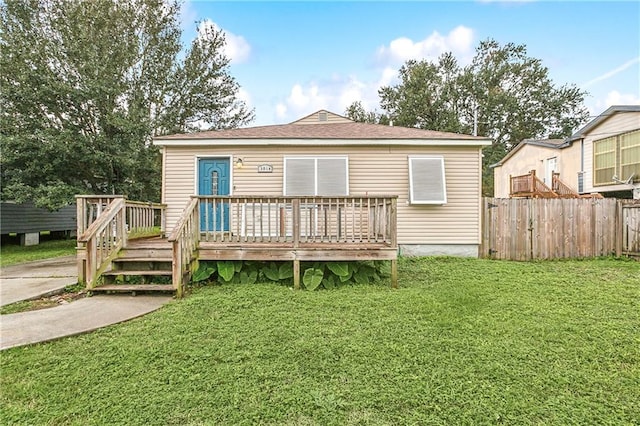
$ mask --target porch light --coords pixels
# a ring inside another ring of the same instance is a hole
[[[239,169],[243,167],[243,162],[242,158],[237,158],[237,160],[235,162],[235,168],[237,168]]]

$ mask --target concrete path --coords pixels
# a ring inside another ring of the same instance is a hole
[[[144,315],[159,308],[164,304],[171,300],[171,296],[152,296],[98,295],[74,301],[69,304],[51,308],[0,316],[0,350],[39,342],[43,342],[87,332],[103,327]]]
[[[153,296],[105,295],[98,295],[74,301],[68,304],[44,309],[0,316],[0,350],[34,343],[43,342],[87,332],[146,314],[159,308],[164,304],[172,300],[172,296],[164,295]],[[76,256],[63,257],[9,266],[0,270],[0,303],[4,305],[23,300],[34,299],[62,291],[66,285],[77,283]]]
[[[18,301],[35,299],[61,292],[66,286],[77,283],[76,256],[65,256],[56,258],[13,265],[0,269],[0,307]]]

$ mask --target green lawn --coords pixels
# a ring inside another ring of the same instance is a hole
[[[0,268],[14,264],[30,261],[76,254],[76,240],[52,240],[50,241],[44,241],[37,245],[32,246],[6,245],[2,245],[0,252]]]
[[[0,353],[0,424],[236,425],[240,424],[297,425],[389,425],[566,424],[625,425],[640,424],[640,263],[613,259],[524,263],[443,258],[401,259],[399,291],[380,286],[352,286],[330,291],[306,292],[270,284],[210,286],[196,289],[188,298],[172,303],[150,315],[94,333]]]

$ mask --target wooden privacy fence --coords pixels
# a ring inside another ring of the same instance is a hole
[[[614,255],[640,255],[640,201],[635,200],[597,199],[509,199],[485,198],[483,212],[481,256],[486,258],[518,260],[592,257]]]

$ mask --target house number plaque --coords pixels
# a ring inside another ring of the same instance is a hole
[[[269,164],[263,164],[258,166],[258,173],[272,173],[273,171],[273,166]]]

